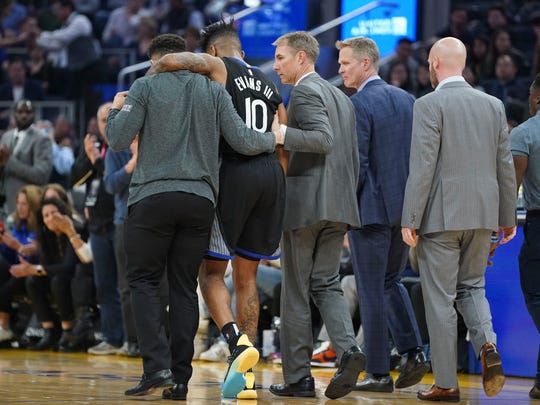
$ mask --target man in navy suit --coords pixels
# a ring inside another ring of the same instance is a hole
[[[421,348],[422,343],[416,320],[408,293],[400,281],[400,274],[406,265],[409,247],[402,241],[400,225],[404,193],[408,172],[414,97],[408,93],[383,81],[378,75],[379,51],[374,41],[363,36],[336,42],[339,53],[340,73],[346,87],[358,89],[351,99],[355,108],[360,165],[357,198],[362,228],[349,231],[349,239],[360,304],[361,316],[365,339],[365,352],[367,357],[366,376],[355,388],[364,391],[393,392],[394,383],[390,374],[389,329],[400,354],[407,354],[409,359],[395,383],[395,388],[403,388],[418,384],[430,367]]]

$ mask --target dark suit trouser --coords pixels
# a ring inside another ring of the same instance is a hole
[[[211,202],[205,198],[182,192],[167,192],[150,196],[131,206],[125,226],[125,242],[127,257],[128,279],[139,345],[145,374],[171,368],[177,383],[187,383],[192,375],[191,363],[194,350],[194,341],[199,319],[198,309],[197,282],[198,268],[208,244],[214,210]],[[166,269],[169,286],[169,295],[170,347],[161,317],[161,297],[160,288],[162,276]]]
[[[496,336],[493,329],[489,304],[485,296],[485,281],[484,277],[490,245],[491,230],[478,229],[474,230],[437,232],[420,236],[417,246],[419,269],[430,341],[431,364],[435,378],[435,384],[442,388],[457,388],[458,384],[456,371],[457,363],[457,314],[453,304],[462,315],[468,330],[473,349],[478,357],[482,345],[488,342],[496,343]]]
[[[390,358],[388,330],[389,328],[398,351],[402,353],[422,345],[420,334],[411,301],[406,289],[400,281],[400,274],[405,267],[409,251],[408,246],[403,243],[401,233],[401,227],[397,225],[372,224],[349,232],[349,242],[359,298],[361,316],[365,342],[364,346],[367,358],[366,372],[378,374],[388,374],[390,369]]]
[[[312,374],[310,365],[313,349],[313,340],[310,307],[310,295],[319,310],[335,350],[340,358],[344,352],[357,344],[355,339],[352,321],[344,298],[339,279],[339,266],[344,236],[347,228],[347,224],[323,221],[308,227],[283,232],[282,261],[283,269],[280,312],[281,316],[281,337],[282,366],[285,383],[296,383],[302,378]]]
[[[540,216],[528,214],[523,228],[524,234],[524,239],[519,256],[520,282],[526,305],[529,313],[540,333]],[[540,383],[540,347],[539,349],[537,363],[537,370],[536,381]]]

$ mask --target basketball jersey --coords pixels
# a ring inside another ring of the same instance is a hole
[[[221,58],[226,66],[227,74],[226,89],[230,95],[237,112],[244,121],[248,127],[262,133],[267,132],[271,132],[271,125],[279,105],[282,101],[281,97],[278,93],[274,83],[259,68],[249,66],[241,59],[230,57]],[[222,155],[227,156],[245,156],[239,154],[231,148],[222,137],[220,146]]]

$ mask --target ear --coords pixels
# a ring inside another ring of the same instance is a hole
[[[213,56],[216,56],[217,54],[217,50],[215,46],[215,44],[214,46],[213,44],[209,46],[207,53]]]
[[[242,49],[241,54],[242,59],[245,59],[245,53]]]

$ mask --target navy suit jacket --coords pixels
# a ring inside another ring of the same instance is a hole
[[[360,163],[357,195],[361,224],[399,224],[401,220],[404,193],[409,169],[409,161],[412,127],[413,107],[415,100],[414,96],[399,88],[390,85],[381,79],[376,79],[367,83],[363,89],[351,97],[356,113],[356,125]]]

